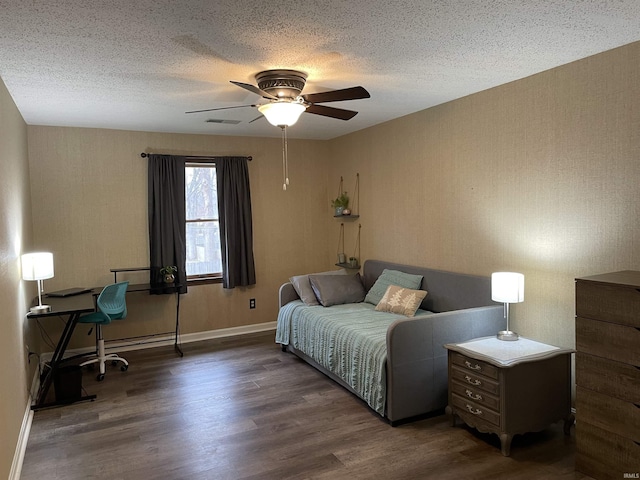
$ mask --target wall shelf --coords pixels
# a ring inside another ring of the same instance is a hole
[[[352,266],[351,264],[347,263],[336,263],[335,266],[336,266],[347,269],[355,269],[359,270],[360,269],[360,265]]]
[[[355,186],[352,199],[353,203],[350,207],[350,213],[345,215],[334,215],[334,219],[341,219],[339,233],[337,253],[338,260],[335,265],[342,268],[353,270],[360,270],[360,238],[361,224],[358,225],[353,256],[345,255],[344,235],[345,235],[345,222],[352,222],[360,218],[359,211],[359,173],[356,174]],[[344,180],[342,176],[340,178],[338,198],[343,192],[343,186]],[[350,258],[354,258],[358,265],[353,265],[349,261]],[[351,229],[355,227],[350,226],[347,228]]]

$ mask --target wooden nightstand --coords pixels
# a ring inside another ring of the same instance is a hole
[[[468,425],[486,433],[494,433],[500,436],[502,455],[509,456],[513,435],[542,430],[560,419],[565,419],[564,431],[567,436],[574,419],[571,410],[571,355],[575,350],[552,346],[520,337],[519,341],[501,341],[494,337],[487,337],[456,344],[445,344],[448,351],[449,397],[446,412],[452,416],[452,425],[460,418]]]

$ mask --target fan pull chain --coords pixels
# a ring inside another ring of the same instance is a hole
[[[283,156],[283,190],[286,191],[289,184],[288,171],[288,146],[286,130],[286,125],[281,126],[282,132]]]

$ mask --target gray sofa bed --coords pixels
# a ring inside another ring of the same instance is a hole
[[[385,269],[423,276],[420,289],[428,292],[415,317],[396,316],[386,330],[386,349],[382,338],[384,352],[383,379],[384,406],[378,413],[395,425],[425,414],[443,409],[447,403],[447,352],[443,345],[495,334],[506,327],[502,305],[491,301],[491,278],[442,271],[375,260],[367,260],[364,264],[361,278],[364,285],[364,290],[368,292]],[[295,346],[308,343],[294,337],[300,333],[291,327],[291,336],[277,332],[277,341],[282,344],[282,349],[298,356],[353,393],[367,401],[347,375],[333,371],[322,365],[315,350],[309,352]],[[285,283],[279,290],[280,315],[277,328],[281,328],[281,317],[285,309],[295,309],[312,319],[322,323],[322,314],[339,312],[338,308],[349,308],[349,305],[323,306],[307,306],[303,304],[291,283]],[[433,313],[421,313],[422,309]],[[362,363],[361,359],[351,359]]]

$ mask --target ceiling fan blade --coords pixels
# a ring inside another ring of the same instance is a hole
[[[232,109],[239,108],[252,107],[256,107],[259,105],[253,104],[250,105],[244,105],[238,106],[224,107],[208,109],[192,111],[190,111],[184,112],[187,114],[214,111]]]
[[[267,92],[262,90],[256,86],[249,84],[244,83],[235,81],[230,81],[231,83],[247,90],[268,99],[276,100],[279,98]]]
[[[343,120],[348,120],[354,117],[359,112],[320,105],[311,104],[307,108],[305,112],[315,114]]]
[[[302,98],[306,101],[312,103],[319,103],[339,101],[352,100],[370,98],[369,92],[361,86],[325,92],[314,93],[302,95]]]
[[[259,116],[248,122],[248,123],[252,123],[256,121],[261,119],[262,118],[266,118],[262,115]]]

